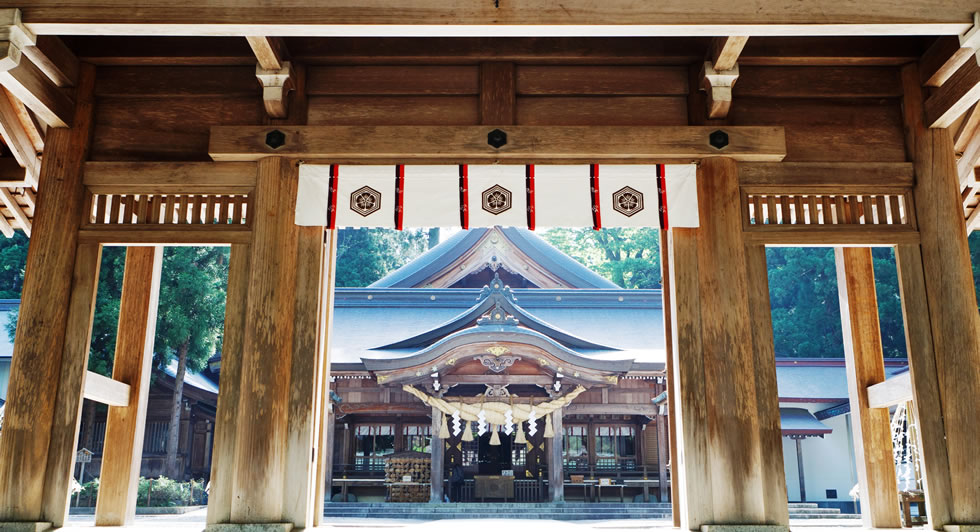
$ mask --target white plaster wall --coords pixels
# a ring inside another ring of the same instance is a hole
[[[852,501],[848,494],[857,482],[856,470],[847,425],[850,414],[823,420],[823,423],[832,429],[832,433],[821,438],[817,437],[808,438],[802,441],[805,485],[808,502],[831,501]],[[800,502],[797,458],[795,441],[787,437],[782,437],[783,454],[788,496],[790,502]],[[826,489],[837,489],[837,499],[827,499]]]

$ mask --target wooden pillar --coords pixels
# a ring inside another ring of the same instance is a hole
[[[135,512],[153,354],[163,255],[163,246],[129,247],[126,255],[112,378],[130,386],[129,406],[123,407],[109,407],[106,424],[105,443],[95,517],[96,526],[121,526],[133,524]]]
[[[431,452],[430,493],[430,502],[436,503],[440,503],[444,501],[444,485],[443,481],[444,473],[445,441],[438,437],[441,422],[442,412],[433,406],[432,410],[430,454]]]
[[[867,387],[884,381],[885,377],[871,248],[836,248],[835,252],[848,386],[853,424],[853,440],[862,506],[862,522],[868,528],[902,528],[891,438],[890,421],[887,409],[873,409],[868,406]]]
[[[234,462],[238,414],[241,386],[241,374],[249,274],[250,249],[248,244],[233,244],[231,248],[227,286],[224,328],[222,343],[220,378],[211,470],[211,490],[209,494],[207,514],[207,524],[230,523],[234,477]]]
[[[549,480],[550,494],[552,502],[564,502],[564,496],[563,484],[564,480],[563,461],[564,457],[563,448],[563,409],[559,408],[551,413],[554,432],[554,436],[551,440],[551,445],[549,459]]]
[[[764,484],[763,462],[783,459],[768,446],[763,446],[760,415],[779,417],[777,412],[769,412],[772,402],[759,403],[755,372],[756,368],[745,247],[743,241],[736,162],[725,157],[702,160],[698,175],[700,227],[696,229],[672,229],[669,237],[673,347],[673,368],[676,374],[675,412],[678,426],[679,470],[675,473],[683,498],[681,506],[681,527],[691,530],[729,529],[739,525],[766,526],[773,530],[788,530],[788,522],[771,522],[766,510],[772,494],[784,489],[784,483],[776,486]]]
[[[798,476],[800,496],[800,502],[806,502],[805,479],[804,463],[801,442],[802,444],[802,438],[794,438],[796,450],[798,472]]]
[[[321,339],[321,300],[326,295],[323,287],[325,260],[325,233],[323,227],[298,227],[298,244],[291,374],[289,397],[285,480],[283,492],[283,519],[298,528],[313,527],[317,486],[313,479],[318,478],[316,464],[319,446],[321,392],[324,388],[324,356]]]
[[[324,511],[324,502],[330,498],[332,493],[332,473],[335,444],[335,427],[336,421],[330,396],[330,347],[334,302],[336,270],[336,248],[338,232],[333,229],[326,234],[327,243],[325,265],[325,274],[322,281],[322,289],[326,295],[320,298],[320,339],[322,356],[319,416],[321,420],[319,428],[315,484],[317,488],[315,497],[314,526],[320,526]]]
[[[783,457],[782,436],[771,308],[765,247],[761,245],[746,245],[746,267],[755,370],[755,379],[761,446],[763,459],[761,464],[765,494],[765,522],[769,524],[786,524],[789,518],[787,491]]]
[[[68,448],[68,438],[58,430],[77,430],[77,411],[68,404],[81,398],[83,379],[80,375],[58,387],[62,375],[85,371],[84,362],[74,349],[70,358],[65,358],[66,339],[76,263],[78,228],[82,218],[84,199],[82,172],[90,135],[95,67],[83,64],[76,92],[76,105],[71,128],[50,128],[45,139],[46,148],[41,167],[31,243],[29,247],[15,344],[10,372],[3,435],[0,439],[0,522],[49,522],[65,518],[67,494],[64,470],[48,471],[49,465],[69,469],[74,460],[74,448]],[[71,417],[54,422],[58,412]]]
[[[662,273],[662,295],[663,299],[666,364],[667,415],[669,446],[669,466],[670,482],[668,487],[672,511],[672,526],[678,529],[681,525],[681,492],[675,488],[675,482],[679,454],[677,445],[676,412],[676,406],[675,398],[678,392],[673,362],[672,306],[671,255],[668,250],[668,244],[669,232],[662,229],[659,233],[659,239]]]
[[[297,230],[294,219],[297,184],[295,168],[284,158],[272,157],[259,160],[255,189],[252,193],[252,236],[246,317],[236,438],[235,466],[231,513],[231,522],[237,524],[264,523],[268,526],[278,524],[286,530],[289,523],[283,523],[284,458],[286,450],[296,278]]]
[[[656,423],[657,428],[658,456],[658,502],[666,502],[669,492],[667,485],[667,468],[669,440],[667,432],[667,415],[658,415]]]

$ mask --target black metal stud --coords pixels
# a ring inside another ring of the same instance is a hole
[[[277,130],[273,130],[267,133],[265,142],[267,146],[273,149],[277,149],[285,144],[286,136],[282,131]]]
[[[720,150],[726,147],[729,143],[729,137],[727,133],[721,130],[717,130],[710,133],[709,138],[709,144],[715,148]]]
[[[499,129],[495,129],[488,133],[487,141],[489,145],[497,149],[501,148],[503,146],[507,143],[507,134],[503,131]]]

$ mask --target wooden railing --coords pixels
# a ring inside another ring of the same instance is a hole
[[[746,195],[745,212],[747,226],[776,225],[889,225],[911,226],[910,213],[906,206],[905,194],[851,195],[809,194],[756,194],[750,193]]]
[[[247,225],[249,206],[247,195],[210,195],[136,194],[121,195],[115,194],[93,194],[88,223],[100,225],[139,225],[218,224]]]

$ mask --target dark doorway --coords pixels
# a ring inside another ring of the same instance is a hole
[[[478,472],[481,475],[500,475],[502,470],[512,470],[512,447],[513,437],[499,432],[500,445],[490,445],[491,432],[488,432],[479,437]]]

